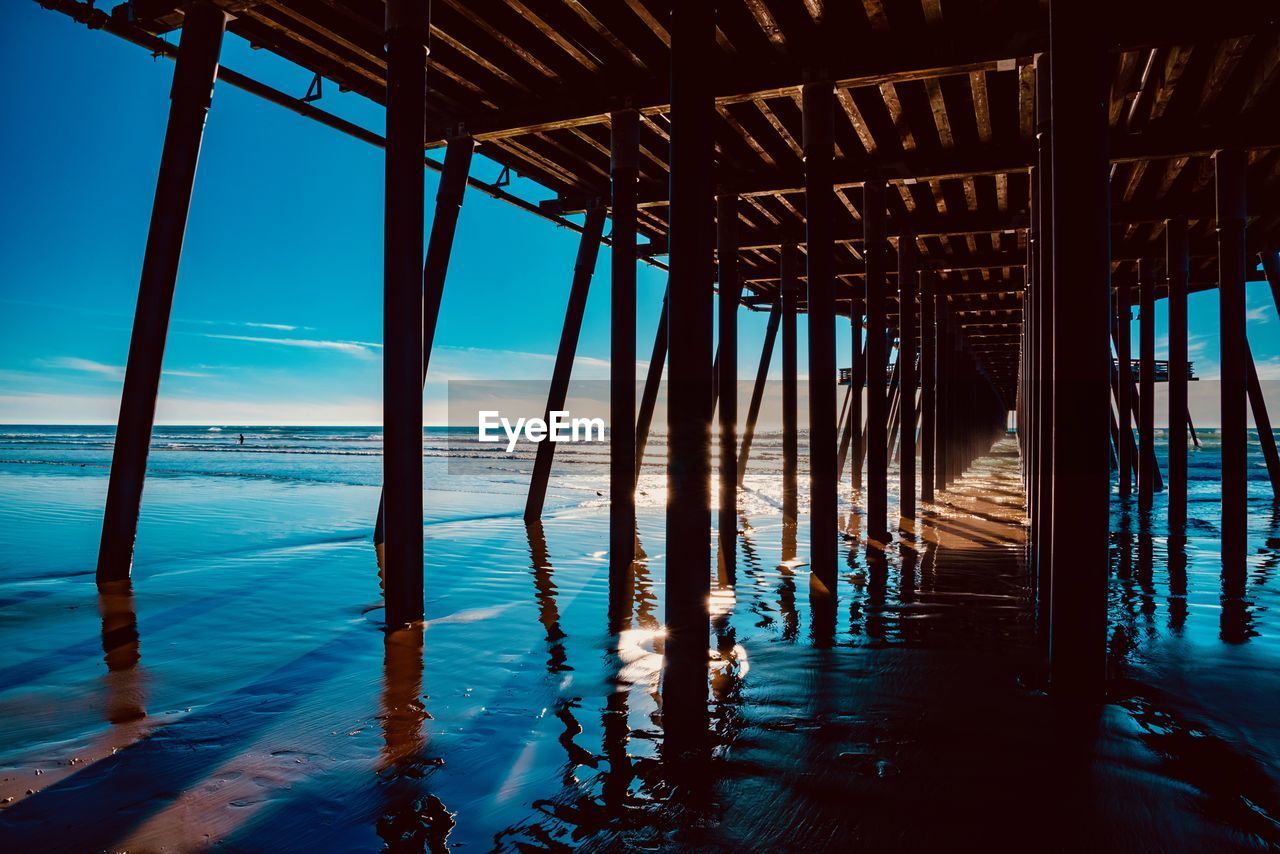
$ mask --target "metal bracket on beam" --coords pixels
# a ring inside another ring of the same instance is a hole
[[[300,99],[304,102],[309,103],[323,98],[322,81],[322,76],[317,72],[309,85],[305,95]]]

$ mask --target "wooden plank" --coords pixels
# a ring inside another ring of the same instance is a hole
[[[938,134],[940,143],[944,149],[954,148],[954,139],[946,106],[940,83],[938,78],[931,78],[924,81],[925,88],[929,98],[930,108]],[[896,124],[900,129],[906,126],[905,119],[900,117],[902,107],[900,103],[896,103],[897,116],[894,112],[894,105],[889,108]],[[906,134],[906,138],[911,138],[909,129]],[[886,105],[890,101],[886,96]],[[895,92],[895,102],[897,101]]]
[[[786,145],[790,148],[797,158],[803,159],[803,149],[771,109],[764,98],[754,100],[754,105],[773,128]]]
[[[893,123],[897,131],[900,144],[904,151],[914,151],[916,147],[915,139],[905,119],[904,112],[893,82],[880,83],[878,88]]]
[[[850,89],[846,87],[836,87],[836,96],[838,101],[861,143],[867,155],[876,155],[878,147],[870,128],[853,98]]]
[[[575,14],[604,40],[620,54],[624,56],[639,70],[648,71],[648,67],[641,57],[600,20],[592,14],[580,0],[562,0]]]
[[[562,35],[559,28],[546,22],[524,3],[519,0],[505,0],[506,4],[587,71],[593,73],[599,72],[601,68],[599,64]]]
[[[1170,50],[1165,62],[1161,80],[1154,94],[1150,116],[1151,121],[1158,120],[1165,115],[1176,86],[1187,66],[1192,54],[1192,47],[1173,46]]]
[[[881,33],[889,31],[890,27],[883,0],[863,0],[863,4],[867,19],[873,31]]]
[[[1227,82],[1252,42],[1252,35],[1227,40],[1220,44],[1215,54],[1213,62],[1202,89],[1199,104],[1199,111],[1203,112],[1213,105],[1225,89]]]
[[[671,39],[669,31],[652,15],[641,0],[625,0],[627,7],[655,34],[667,49],[671,48]]]
[[[786,37],[764,0],[744,0],[744,4],[772,46],[780,52],[786,51]]]
[[[987,73],[982,71],[977,71],[969,73],[969,79],[972,95],[979,140],[985,144],[990,144],[992,140],[992,130],[988,89],[987,84]]]
[[[511,38],[501,29],[490,24],[487,18],[472,9],[470,4],[464,0],[442,0],[447,6],[513,54],[517,58],[548,80],[558,80],[556,72],[540,60],[531,52]]]
[[[1019,137],[1026,142],[1030,142],[1035,137],[1035,67],[1031,63],[1020,65],[1018,86],[1019,100],[1018,112],[1019,122]]]

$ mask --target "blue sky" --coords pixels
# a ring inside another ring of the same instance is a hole
[[[160,423],[377,423],[381,420],[382,151],[224,85],[218,87],[206,132],[174,303],[158,412]],[[173,63],[27,2],[16,4],[1,38],[9,66],[23,73],[0,92],[10,132],[0,136],[4,181],[0,202],[0,422],[111,423],[115,418],[167,109]],[[521,379],[549,377],[568,292],[578,235],[469,190],[463,209],[432,359],[431,401],[442,400],[444,379],[462,377]],[[580,341],[575,377],[605,377],[608,363],[608,250],[601,252]],[[311,75],[228,35],[223,64],[300,96]],[[1250,339],[1264,375],[1280,378],[1280,328],[1265,283],[1249,285]],[[1192,297],[1192,348],[1199,375],[1216,373],[1216,294]],[[665,283],[665,273],[642,265],[639,274],[639,356],[647,359]],[[330,84],[318,105],[381,133],[382,109]],[[740,312],[740,375],[753,376],[767,316]],[[491,181],[500,168],[479,157],[472,174]],[[546,191],[520,180],[513,189],[530,198],[545,197]],[[847,324],[840,323],[838,353],[849,351]],[[427,199],[433,200],[436,176],[427,172]]]

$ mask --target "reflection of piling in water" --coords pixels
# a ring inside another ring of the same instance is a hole
[[[437,796],[428,792],[422,783],[427,771],[441,763],[425,756],[426,741],[422,726],[430,718],[423,701],[423,626],[418,624],[387,633],[384,642],[384,676],[379,719],[382,728],[383,744],[379,766],[383,800],[376,826],[379,835],[391,850],[413,850],[447,851],[447,839],[455,820]]]
[[[130,581],[126,580],[100,585],[98,601],[101,618],[101,642],[108,673],[106,678],[108,693],[106,704],[107,719],[115,725],[146,718],[145,699],[139,663],[141,659],[137,618]]]
[[[526,522],[539,618],[544,629],[548,650],[547,669],[553,673],[571,669],[566,662],[567,657],[563,642],[566,637],[559,624],[560,617],[556,597],[557,590],[554,583],[552,566],[549,558],[546,539],[541,522]]]

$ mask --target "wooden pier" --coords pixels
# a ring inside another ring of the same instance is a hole
[[[797,522],[797,473],[808,475],[810,570],[817,587],[832,592],[842,544],[836,497],[850,490],[864,514],[861,548],[884,549],[993,445],[1016,410],[1041,632],[1055,693],[1098,697],[1105,677],[1109,507],[1136,486],[1141,510],[1167,489],[1169,534],[1180,537],[1187,517],[1187,293],[1217,289],[1221,311],[1223,573],[1241,578],[1246,550],[1247,414],[1269,425],[1248,345],[1244,281],[1265,274],[1279,294],[1280,8],[1257,0],[1098,2],[1094,0],[624,0],[194,0],[137,0],[109,8],[75,0],[38,0],[41,5],[175,61],[170,108],[124,386],[98,565],[101,584],[128,579],[168,322],[204,124],[217,87],[231,85],[386,150],[383,506],[377,513],[391,629],[423,616],[422,392],[465,188],[480,191],[581,233],[547,409],[564,401],[599,246],[610,244],[612,309],[611,564],[619,584],[635,555],[635,485],[664,364],[668,389],[667,648],[669,691],[704,695],[713,542],[732,572],[738,497],[779,328],[784,420],[784,517]],[[218,63],[227,33],[386,107],[385,137]],[[668,267],[670,284],[644,393],[635,401],[637,263]],[[771,319],[741,440],[737,434],[737,316],[767,310]],[[535,202],[468,174],[475,153],[540,184],[552,198]],[[797,456],[797,322],[807,323],[809,453]],[[541,447],[524,515],[534,525],[541,516],[554,445]],[[1169,354],[1162,373],[1155,359],[1154,315],[1168,301]],[[837,321],[854,330],[847,377],[838,375]],[[443,172],[429,230],[425,215],[425,169]],[[1155,382],[1168,381],[1169,424],[1155,423]],[[721,507],[711,508],[712,451],[719,457]],[[1129,332],[1133,298],[1140,313],[1136,370]],[[1262,447],[1277,484],[1280,464],[1268,429]],[[1156,457],[1155,428],[1169,429],[1169,458]],[[897,457],[900,503],[890,508],[888,482]],[[839,381],[853,389],[840,407]]]

